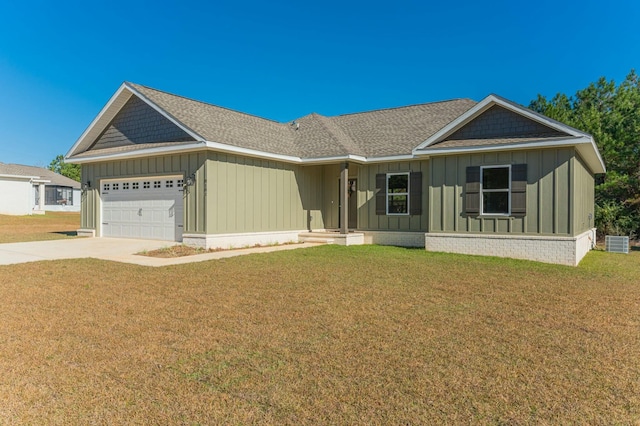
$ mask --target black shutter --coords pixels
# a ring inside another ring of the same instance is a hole
[[[409,199],[410,215],[422,215],[422,172],[410,172],[410,193]]]
[[[471,166],[466,168],[465,202],[465,213],[470,216],[476,216],[480,214],[480,166]]]
[[[514,216],[521,217],[526,215],[526,200],[527,178],[527,164],[517,164],[511,166],[511,215]]]
[[[387,196],[386,191],[387,186],[386,181],[386,174],[376,174],[376,215],[386,215],[386,200]]]

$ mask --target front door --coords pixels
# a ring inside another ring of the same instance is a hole
[[[348,229],[357,229],[357,179],[349,179],[348,181],[349,185],[348,190]],[[338,226],[340,229],[341,223],[341,205],[339,205],[338,220]],[[339,181],[338,195],[340,193],[340,179]]]

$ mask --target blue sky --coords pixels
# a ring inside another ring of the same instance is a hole
[[[289,121],[312,112],[331,115],[464,97],[479,100],[493,92],[526,106],[538,93],[551,97],[558,92],[572,94],[602,76],[620,83],[632,68],[640,70],[640,4],[637,0],[583,1],[471,1],[437,2],[411,0],[381,1],[211,1],[22,1],[5,1],[0,4],[0,162],[45,166],[58,154],[65,154],[124,80],[129,81],[279,121]]]

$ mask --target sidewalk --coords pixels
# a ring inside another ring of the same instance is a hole
[[[316,244],[306,243],[272,246],[223,251],[173,258],[160,258],[144,256],[135,254],[147,251],[151,251],[178,244],[173,242],[162,241],[114,238],[78,238],[76,239],[0,244],[0,265],[6,265],[48,260],[87,258],[91,258],[156,267],[205,261],[257,253],[263,253],[311,247]]]

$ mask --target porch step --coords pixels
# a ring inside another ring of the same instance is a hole
[[[344,246],[357,245],[364,244],[364,234],[357,232],[351,232],[347,234],[342,234],[335,232],[306,232],[298,235],[299,241],[321,244],[336,244]]]
[[[335,244],[335,239],[333,235],[325,233],[300,233],[299,236],[299,241],[304,242],[320,244]]]

